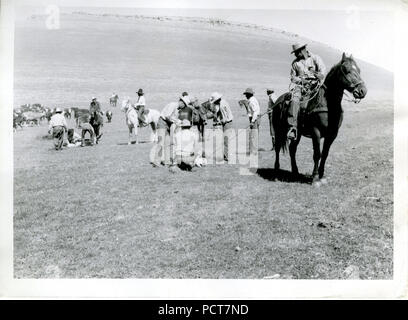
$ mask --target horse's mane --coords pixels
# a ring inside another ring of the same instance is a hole
[[[325,78],[324,83],[326,83],[330,80],[337,69],[341,64],[341,62],[336,63],[333,67],[332,67],[328,73]]]
[[[326,76],[325,79],[324,83],[326,83],[331,80],[336,70],[341,66],[344,61],[349,60],[354,63],[355,63],[354,59],[350,56],[350,57],[343,56],[342,60],[334,65],[330,70]]]

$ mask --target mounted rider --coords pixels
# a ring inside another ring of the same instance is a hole
[[[137,92],[138,96],[137,102],[136,102],[134,106],[136,109],[137,110],[141,109],[140,111],[141,115],[143,113],[145,108],[146,102],[144,95],[143,89],[140,88]]]
[[[102,116],[104,114],[101,109],[100,104],[97,100],[97,98],[96,97],[92,97],[92,101],[91,101],[89,109],[90,113],[90,118],[89,122],[92,126],[95,132],[96,138],[96,143],[99,143],[98,142],[103,134],[104,133],[100,132],[103,123]]]
[[[100,104],[96,97],[92,97],[92,100],[90,104],[89,110],[92,116],[94,113],[95,112],[101,112],[101,109]]]
[[[291,103],[288,111],[288,123],[290,127],[288,134],[288,138],[293,140],[297,139],[298,114],[300,109],[301,113],[307,105],[307,100],[311,94],[310,90],[316,82],[321,83],[323,82],[325,71],[326,73],[326,68],[322,60],[319,56],[312,53],[306,49],[307,44],[300,45],[295,43],[292,47],[292,53],[297,57],[292,63],[290,76],[291,75],[292,94]]]

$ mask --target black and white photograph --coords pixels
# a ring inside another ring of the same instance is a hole
[[[406,261],[406,163],[408,150],[403,102],[396,97],[405,75],[397,58],[406,55],[399,45],[404,29],[398,27],[408,8],[406,1],[314,1],[310,3],[253,1],[131,1],[1,0],[2,36],[2,134],[2,217],[3,243],[1,248],[3,296],[40,296],[219,297],[318,297],[327,295],[352,297],[403,296],[407,294]],[[115,281],[114,289],[103,281]]]

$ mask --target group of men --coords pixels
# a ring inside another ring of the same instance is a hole
[[[192,130],[194,108],[198,107],[195,98],[191,98],[185,91],[180,97],[178,101],[167,104],[161,112],[157,127],[158,133],[158,141],[151,162],[154,167],[162,165],[170,165],[171,168],[178,167],[190,170],[195,165],[203,164],[201,145],[199,141],[198,131]],[[291,66],[290,76],[292,88],[290,94],[290,105],[288,111],[288,123],[290,127],[288,134],[288,139],[298,139],[298,114],[306,108],[309,91],[304,88],[313,81],[322,83],[326,69],[322,59],[306,49],[307,45],[294,44],[291,52],[296,57]],[[228,161],[229,131],[233,129],[233,114],[228,103],[219,92],[213,92],[209,98],[210,108],[213,115],[213,125],[215,129],[221,129],[224,135],[223,152],[224,161]],[[250,133],[250,150],[256,152],[254,148],[254,142],[257,138],[261,115],[259,103],[252,88],[248,88],[242,93],[246,98],[248,106],[247,110],[249,122]],[[57,108],[57,112],[50,121],[50,127],[53,131],[56,149],[60,149],[62,145],[63,128],[67,126],[61,110]],[[272,150],[274,143],[274,131],[272,123],[273,108],[280,103],[273,89],[267,89],[268,101],[268,113],[270,124],[270,133],[272,137]],[[90,133],[92,138],[95,135],[100,138],[100,133],[94,132],[88,121],[81,124],[82,132],[82,145],[86,131]],[[138,109],[145,108],[146,102],[143,89],[138,89],[138,99],[134,106]],[[100,111],[100,104],[93,98],[90,107],[90,112]]]
[[[58,107],[55,110],[55,114],[51,116],[49,123],[49,133],[52,133],[53,137],[55,150],[61,150],[64,144],[64,139],[66,133],[67,135],[67,145],[70,146],[75,145],[85,146],[85,138],[87,133],[89,134],[91,142],[89,143],[92,145],[99,142],[100,139],[103,134],[100,130],[100,126],[95,126],[91,125],[95,122],[95,118],[102,114],[100,103],[98,102],[96,97],[92,97],[89,109],[89,113],[84,113],[78,117],[78,126],[81,131],[81,139],[74,131],[74,129],[68,129],[67,122],[62,109]],[[76,143],[80,142],[80,144]]]
[[[198,131],[192,129],[194,109],[200,107],[196,105],[197,98],[189,98],[188,93],[184,92],[177,102],[172,102],[166,105],[161,113],[158,124],[158,142],[151,162],[154,167],[161,165],[169,165],[173,172],[177,167],[183,169],[190,170],[195,166],[200,166],[206,163],[202,156],[202,146],[199,141]],[[224,161],[228,162],[229,151],[228,147],[233,129],[233,115],[230,106],[221,93],[213,92],[209,99],[210,106],[209,111],[213,116],[213,128],[221,130],[223,134],[223,155]],[[259,103],[254,96],[255,93],[253,89],[247,88],[244,93],[249,103],[248,114],[251,129],[257,129],[259,126],[260,114],[260,108]]]

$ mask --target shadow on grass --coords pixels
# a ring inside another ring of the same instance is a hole
[[[144,141],[138,141],[138,144],[153,143],[150,141],[146,140]],[[117,143],[117,145],[128,145],[128,143],[126,142],[124,143],[120,142],[122,143]],[[134,141],[131,142],[132,145],[137,143]]]
[[[297,183],[312,184],[312,176],[308,175],[305,175],[301,174],[295,175],[291,172],[286,170],[277,170],[270,168],[259,168],[256,172],[259,176],[267,180],[271,181],[275,181],[288,182]]]

